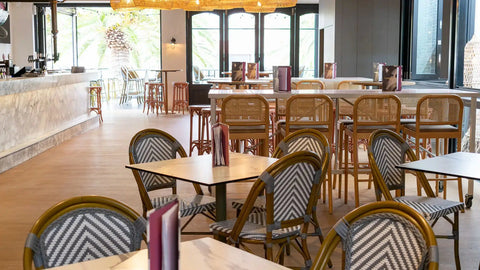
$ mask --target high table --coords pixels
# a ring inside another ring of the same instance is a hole
[[[445,175],[470,179],[480,180],[480,172],[479,168],[480,160],[480,154],[467,152],[456,152],[450,154],[442,155],[431,158],[419,160],[398,165],[395,167],[404,169]],[[466,202],[467,209],[471,207],[473,197],[467,195]]]
[[[223,243],[211,238],[202,238],[194,240],[180,243],[180,258],[179,269],[218,270],[218,269],[233,270],[250,268],[261,269],[276,269],[283,270],[288,268],[245,251]],[[103,270],[148,270],[148,252],[146,248],[139,251],[120,255],[107,257],[89,261],[52,268],[52,270],[84,270],[88,269]]]
[[[212,155],[207,155],[195,156],[154,162],[126,165],[127,168],[138,170],[160,175],[172,177],[181,180],[208,186],[215,186],[216,208],[216,220],[221,221],[226,219],[226,184],[229,183],[241,181],[258,177],[267,167],[274,163],[278,159],[267,157],[236,153],[230,153],[230,166],[222,166],[212,167]]]
[[[475,152],[476,117],[477,99],[480,95],[480,92],[438,88],[436,89],[403,89],[399,91],[392,92],[379,89],[361,90],[334,90],[330,89],[320,90],[294,90],[287,92],[275,92],[271,89],[265,90],[230,90],[214,89],[210,90],[208,96],[211,101],[211,118],[214,123],[216,119],[216,100],[224,98],[231,95],[240,95],[255,94],[263,96],[268,99],[275,99],[279,98],[286,99],[293,95],[310,94],[324,94],[336,100],[336,110],[339,111],[339,100],[343,98],[357,98],[364,95],[387,95],[394,94],[401,98],[415,98],[419,99],[425,95],[442,94],[454,94],[463,97],[470,98],[470,105],[471,110],[469,122],[470,122],[470,133],[469,142],[470,152]],[[467,196],[473,196],[473,181],[469,179],[468,186],[468,191]],[[337,131],[335,133],[335,141],[338,141]]]
[[[162,83],[164,83],[164,87],[165,87],[164,91],[165,95],[164,99],[165,109],[165,113],[168,114],[168,77],[168,72],[175,72],[184,71],[181,69],[161,69],[157,70],[151,70],[160,73],[164,73],[160,76],[162,76]],[[163,79],[164,77],[164,81]]]

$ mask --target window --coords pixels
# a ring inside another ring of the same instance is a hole
[[[273,13],[247,13],[240,9],[210,12],[187,12],[187,81],[198,81],[213,77],[220,77],[222,73],[231,69],[231,63],[236,61],[247,62],[258,62],[261,71],[271,71],[274,65],[287,65],[292,66],[292,72],[295,77],[299,73],[300,66],[304,77],[318,76],[318,50],[318,5],[311,5],[299,5],[295,7],[278,9]]]
[[[192,17],[192,71],[195,77],[195,81],[207,78],[219,77],[220,73],[220,66],[219,68],[220,59],[219,55],[220,51],[219,47],[220,43],[220,29],[219,16],[213,13],[200,13],[202,14],[197,14]]]
[[[159,69],[161,65],[160,11],[156,10],[144,10],[132,12],[114,12],[109,6],[95,6],[67,4],[58,6],[57,13],[59,32],[57,36],[57,47],[59,55],[59,61],[47,61],[47,69],[69,69],[73,66],[83,66],[90,69],[99,68],[113,72],[113,76],[120,75],[120,67],[125,64],[135,69]],[[48,59],[53,59],[53,40],[51,32],[51,12],[49,6],[38,5],[37,9],[41,11],[36,13],[46,15],[37,17],[38,39],[39,44],[37,51],[44,52]]]

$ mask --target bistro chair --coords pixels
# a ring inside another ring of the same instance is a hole
[[[452,225],[452,234],[448,235],[436,235],[437,238],[453,239],[456,268],[460,270],[459,245],[459,212],[465,208],[463,202],[455,202],[436,197],[429,184],[423,172],[416,172],[417,180],[425,192],[426,196],[405,196],[405,170],[394,167],[407,161],[416,161],[417,157],[409,145],[399,134],[389,130],[379,130],[371,134],[368,149],[368,156],[373,176],[377,200],[380,200],[382,195],[386,200],[391,201],[393,200],[410,206],[418,212],[428,221],[434,226],[439,219],[442,218]],[[391,193],[395,189],[397,197],[393,197]],[[448,216],[453,214],[453,220]]]
[[[338,146],[340,150],[344,145],[344,160],[342,164],[341,154],[339,163],[343,165],[345,180],[345,203],[347,203],[348,191],[348,175],[353,173],[354,179],[355,207],[359,207],[359,182],[369,182],[369,189],[370,187],[371,179],[359,179],[359,173],[370,173],[370,169],[366,166],[369,163],[359,163],[358,144],[359,140],[364,140],[368,139],[371,133],[378,129],[389,129],[400,132],[400,118],[401,104],[399,98],[394,95],[365,95],[360,97],[355,101],[353,111],[353,124],[347,124],[341,125],[340,131],[340,135],[344,136],[343,145]],[[350,144],[352,147],[352,167],[349,166],[348,156]],[[342,137],[338,138],[341,142]]]
[[[249,140],[259,141],[258,155],[269,156],[269,105],[267,100],[263,97],[259,95],[244,95],[238,96],[232,95],[225,98],[222,103],[221,122],[229,126],[229,136],[231,140],[235,141],[234,143],[237,147],[237,151],[239,151],[240,140],[242,140],[246,143]]]
[[[237,218],[210,224],[210,229],[215,237],[222,236],[226,237],[228,242],[251,252],[247,244],[258,244],[264,246],[266,250],[265,256],[269,260],[283,264],[284,250],[291,240],[295,240],[296,245],[291,244],[303,256],[307,269],[311,264],[311,260],[306,239],[308,229],[318,197],[320,186],[325,177],[329,161],[328,157],[322,160],[316,153],[305,151],[301,151],[284,156],[267,168],[255,182],[249,193],[246,201]],[[257,213],[252,213],[256,198],[266,190],[265,211]],[[273,245],[279,245],[278,254],[273,255]],[[297,238],[301,238],[301,244]]]
[[[327,263],[336,248],[341,241],[343,247],[342,254],[342,269],[433,269],[438,269],[438,249],[436,240],[431,227],[420,214],[410,207],[397,202],[389,201],[371,203],[355,209],[339,220],[329,232],[321,246],[311,269],[320,270],[326,269]]]
[[[352,117],[353,119],[353,105],[355,101],[355,99],[351,99],[341,98],[339,104],[339,111],[338,115],[340,119],[343,119],[347,117],[351,119]],[[353,84],[356,81],[349,80],[345,80],[340,82],[339,82],[337,86],[337,90],[365,90],[366,86]]]
[[[140,249],[142,240],[146,241],[146,220],[130,207],[120,202],[110,198],[98,196],[80,196],[65,200],[53,206],[40,216],[33,226],[28,235],[25,245],[23,259],[24,270],[50,268],[89,260],[136,251]],[[32,268],[32,261],[35,267]]]
[[[215,221],[214,212],[215,208],[215,200],[213,197],[204,195],[202,190],[199,184],[192,184],[197,195],[178,196],[176,191],[176,179],[171,177],[163,176],[136,170],[132,170],[134,176],[136,181],[142,202],[143,210],[143,216],[145,217],[148,210],[161,207],[174,199],[178,199],[180,207],[180,217],[190,217],[182,228],[182,234],[203,234],[199,232],[183,232],[185,228],[197,214],[201,214]],[[186,152],[178,141],[169,134],[163,131],[155,129],[144,129],[135,134],[130,143],[129,150],[129,158],[130,164],[144,163],[171,159],[187,157]],[[151,198],[149,192],[156,190],[164,189],[167,188],[172,188],[172,195],[163,196]]]
[[[295,83],[296,90],[307,89],[321,90],[326,88],[324,82],[323,82],[320,80],[300,80]]]
[[[427,95],[420,99],[417,104],[415,122],[407,123],[403,125],[403,129],[404,137],[408,139],[412,138],[415,142],[415,151],[418,158],[426,158],[425,151],[420,152],[420,143],[424,149],[429,149],[437,155],[447,154],[451,147],[454,151],[461,151],[462,130],[463,108],[463,101],[458,95]],[[458,184],[459,201],[463,203],[463,197],[462,182],[461,178],[447,178],[442,176],[431,179],[436,182],[436,193],[438,196],[439,188],[438,181],[452,180],[456,180]],[[456,145],[449,146],[449,139],[456,139]],[[435,142],[435,149],[431,149],[433,139]],[[446,183],[444,186],[444,198],[446,198]],[[420,186],[418,186],[418,195],[420,195]]]
[[[328,140],[322,133],[317,130],[311,129],[302,129],[290,134],[279,143],[273,154],[273,158],[280,158],[289,154],[300,151],[310,151],[315,153],[323,160],[329,158],[331,155]],[[316,205],[314,205],[311,222],[314,227],[315,233],[310,235],[318,236],[321,242],[324,241],[316,214]],[[266,203],[265,196],[258,196],[252,209],[254,213],[264,212],[266,208]],[[241,209],[245,203],[245,200],[234,200],[232,203],[233,208],[237,210],[237,216],[239,216]],[[331,194],[329,194],[329,198],[331,198]],[[324,193],[324,199],[325,197],[325,191]]]

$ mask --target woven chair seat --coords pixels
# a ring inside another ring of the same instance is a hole
[[[201,195],[181,196],[175,195],[170,195],[161,197],[157,197],[152,199],[152,204],[154,208],[158,208],[163,206],[175,199],[179,199],[179,205],[180,217],[185,217],[195,215],[201,213],[205,211],[213,211],[215,208],[215,198],[209,196]]]
[[[229,128],[230,133],[264,133],[265,127],[265,125],[247,126],[234,126],[230,125]]]
[[[247,239],[264,240],[266,239],[266,212],[262,212],[260,213],[251,213],[245,223],[239,236],[241,238]],[[237,219],[228,220],[217,222],[210,225],[210,230],[214,232],[219,232],[228,235],[232,232],[233,227]],[[301,225],[275,230],[271,233],[273,234],[272,239],[276,239],[288,237],[297,235],[300,233]]]
[[[317,130],[321,132],[328,132],[329,130],[329,126],[327,125],[290,125],[290,132],[292,132],[303,129],[308,129],[308,128]],[[277,127],[280,129],[282,129],[282,132],[285,133],[286,120],[279,120],[277,123]]]
[[[450,125],[421,125],[420,128],[420,132],[453,132],[458,131],[458,127],[457,127]],[[412,123],[414,124],[407,124],[403,126],[406,128],[412,130],[416,130],[416,124]]]
[[[394,198],[395,201],[400,202],[407,205],[411,207],[424,216],[428,220],[433,220],[447,215],[453,213],[460,211],[464,209],[464,204],[460,202],[450,201],[435,197],[404,196]]]
[[[264,196],[260,196],[258,197],[257,197],[254,203],[251,213],[256,213],[265,212],[266,204],[266,200]],[[245,200],[243,199],[239,200],[236,200],[232,201],[232,207],[237,210],[240,210],[243,206],[245,204]]]

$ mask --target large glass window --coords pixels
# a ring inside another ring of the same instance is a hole
[[[317,58],[318,54],[318,50],[316,45],[318,41],[317,39],[318,19],[318,14],[311,13],[300,16],[299,37],[299,77],[315,77],[315,70],[317,65],[318,67],[318,62]]]
[[[98,68],[111,71],[119,76],[120,67],[125,65],[138,70],[160,69],[161,65],[160,10],[144,10],[132,12],[115,12],[109,7],[94,7],[69,5],[65,7],[59,6],[57,14],[59,31],[57,37],[57,48],[59,56],[59,61],[47,61],[47,69],[69,69],[73,66],[83,66],[87,68]],[[45,28],[43,33],[45,37],[45,52],[48,58],[53,58],[53,40],[51,32],[51,14],[50,7],[44,7],[45,13]],[[146,73],[141,72],[141,76]]]
[[[251,14],[247,13],[235,13],[228,16],[228,36],[229,44],[228,42],[229,49],[228,60],[229,58],[228,68],[231,69],[231,62],[256,62],[255,51],[255,16]]]
[[[281,65],[286,66],[290,65],[290,30],[291,21],[290,16],[281,13],[265,14],[264,20],[265,24],[264,31],[264,69],[267,71],[271,71],[273,66],[277,66]]]
[[[272,66],[279,65],[292,66],[292,73],[295,77],[302,70],[304,78],[318,76],[319,65],[318,18],[318,4],[302,4],[295,7],[278,9],[273,13],[247,13],[242,9],[208,12],[187,12],[187,80],[192,81],[206,80],[207,78],[225,76],[226,71],[231,69],[232,62],[259,62],[260,71],[272,71]]]
[[[192,19],[192,73],[194,77],[194,81],[202,80],[208,78],[219,77],[220,73],[219,62],[220,64],[220,48],[219,50],[220,42],[220,33],[219,16],[213,13],[201,13],[193,16]]]

